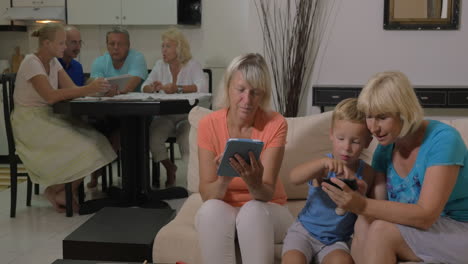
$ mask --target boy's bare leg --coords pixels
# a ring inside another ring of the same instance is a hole
[[[308,264],[306,263],[307,261],[306,257],[301,251],[295,250],[289,250],[283,255],[282,260],[282,264]]]
[[[338,249],[332,251],[326,255],[323,259],[321,263],[324,264],[353,264],[354,262],[352,257],[349,253],[344,250],[340,249]]]

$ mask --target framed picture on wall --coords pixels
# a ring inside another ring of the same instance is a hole
[[[459,12],[460,0],[384,0],[384,29],[391,30],[454,30],[459,28]]]

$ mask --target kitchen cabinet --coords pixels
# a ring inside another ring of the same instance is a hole
[[[13,0],[12,2],[12,6],[15,7],[48,7],[65,6],[65,0]]]
[[[118,24],[125,25],[173,25],[177,24],[177,0],[89,0],[67,0],[68,24],[83,25],[114,25]]]

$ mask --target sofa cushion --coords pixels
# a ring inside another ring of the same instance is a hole
[[[330,127],[330,120],[331,112],[326,112],[324,114],[293,118],[287,118],[288,127],[287,142],[285,148],[285,153],[279,175],[283,182],[288,199],[306,199],[308,188],[307,184],[295,185],[289,181],[289,177],[290,171],[298,165],[307,161],[321,157],[322,157],[331,150],[331,144],[328,138]]]
[[[199,192],[199,174],[198,151],[197,138],[198,122],[206,115],[212,112],[212,110],[203,107],[195,106],[190,112],[188,117],[191,127],[189,135],[189,161],[187,171],[187,189],[191,192]]]
[[[196,213],[202,204],[202,200],[199,193],[194,193],[187,198],[177,215],[171,222],[159,230],[159,231],[155,238],[153,246],[153,261],[159,263],[173,263],[177,261],[182,261],[188,263],[202,263],[201,258],[201,254],[198,242],[198,235],[195,226],[195,219]]]

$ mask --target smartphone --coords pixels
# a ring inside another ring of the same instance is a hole
[[[347,184],[349,188],[350,188],[355,191],[358,189],[357,181],[355,179],[351,179],[337,178]],[[331,181],[331,178],[324,178],[322,181],[327,183],[340,189],[341,190],[342,190],[341,187],[340,187]]]

